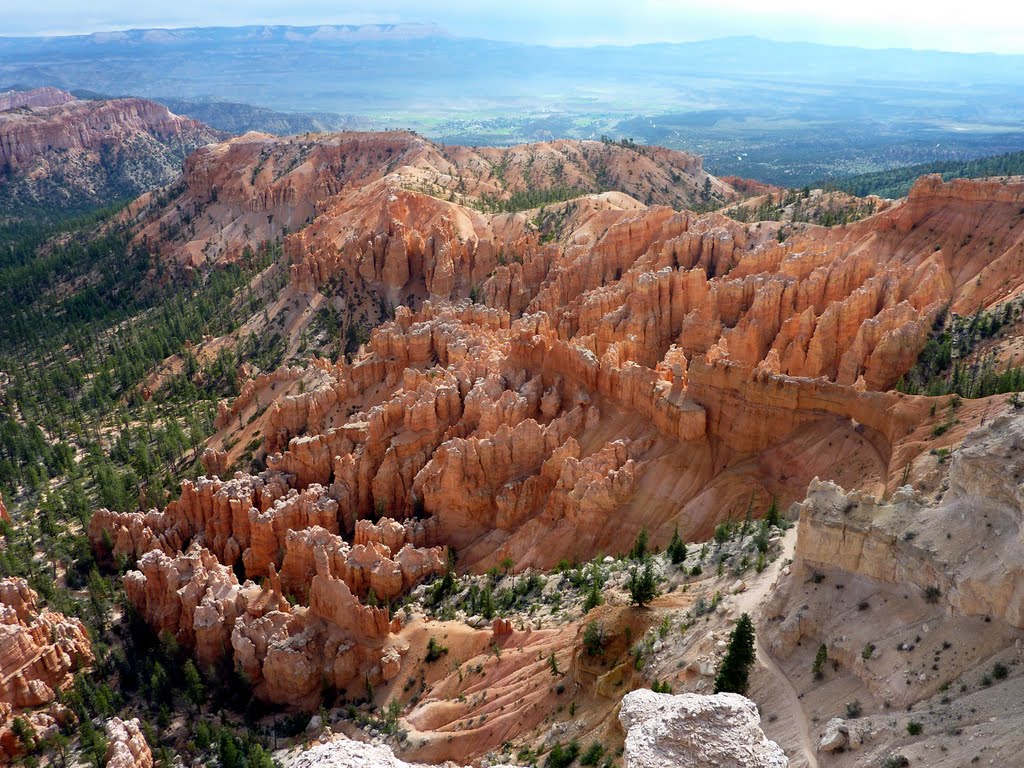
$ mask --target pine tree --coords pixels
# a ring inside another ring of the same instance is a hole
[[[749,670],[753,663],[756,655],[754,626],[748,614],[744,613],[738,621],[731,635],[729,645],[715,680],[715,693],[728,692],[745,694],[748,684]]]
[[[681,539],[678,532],[678,526],[676,526],[671,540],[666,551],[673,565],[679,565],[685,561],[687,553],[687,549],[685,544]]]
[[[652,561],[646,557],[642,570],[638,570],[638,566],[633,565],[627,585],[633,603],[642,609],[659,594]]]
[[[826,644],[821,644],[818,649],[812,668],[813,675],[816,680],[820,680],[823,676],[823,668],[828,659],[828,653]]]
[[[481,591],[480,602],[480,613],[485,619],[489,620],[493,619],[495,612],[492,589],[489,585],[485,585]]]
[[[768,527],[779,527],[781,521],[778,508],[777,497],[773,494],[771,503],[764,519]]]
[[[753,505],[755,493],[752,491],[745,516],[740,533],[740,537],[741,539],[746,536],[749,531],[753,515]]]
[[[635,560],[641,560],[646,556],[649,539],[649,534],[645,525],[638,534],[629,554],[630,559]]]
[[[185,686],[185,691],[188,698],[197,708],[201,705],[205,698],[205,692],[201,676],[193,661],[190,659],[185,662],[183,671]]]
[[[596,567],[594,567],[590,584],[584,601],[583,608],[584,612],[587,613],[594,608],[603,603],[603,596],[601,590],[601,579]]]

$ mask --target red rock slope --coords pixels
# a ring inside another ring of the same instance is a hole
[[[181,161],[192,149],[225,136],[196,121],[175,115],[161,105],[141,99],[79,100],[55,88],[0,95],[0,185],[4,197],[0,212],[17,212],[31,206],[76,207],[107,204],[169,181],[180,171]]]

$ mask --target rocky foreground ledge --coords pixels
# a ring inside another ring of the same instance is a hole
[[[639,688],[627,694],[622,701],[619,720],[626,734],[623,758],[625,768],[666,768],[672,766],[691,768],[788,768],[789,762],[780,746],[766,737],[760,726],[760,716],[754,702],[739,694],[725,693],[711,695],[689,694],[663,694]],[[433,768],[417,763],[408,763],[396,757],[387,745],[362,743],[340,736],[302,752],[286,763],[289,768]],[[444,768],[459,768],[455,763],[447,762]]]
[[[626,732],[624,762],[625,768],[662,768],[666,766],[686,766],[690,768],[788,768],[789,762],[780,746],[766,737],[760,726],[760,716],[754,702],[739,694],[721,693],[713,695],[685,694],[676,695],[656,693],[646,689],[638,689],[627,694],[622,701],[619,719]]]

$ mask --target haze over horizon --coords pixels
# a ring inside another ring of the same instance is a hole
[[[460,0],[453,2],[395,0],[384,10],[370,0],[349,1],[343,11],[327,0],[289,4],[273,0],[247,2],[243,19],[235,2],[182,0],[172,6],[144,0],[127,7],[117,0],[97,0],[86,7],[74,0],[49,0],[41,5],[11,8],[5,16],[5,36],[54,36],[149,28],[272,25],[392,24],[399,23],[436,24],[455,36],[563,46],[624,45],[663,42],[688,42],[749,34],[780,42],[804,42],[872,48],[902,48],[969,53],[1024,54],[1024,6],[1010,6],[998,0],[979,0],[967,6],[946,0],[926,5],[918,2],[892,4],[881,0],[865,0],[854,7],[826,5],[810,0],[781,0],[769,6],[754,0],[722,0],[714,10],[694,1],[640,0],[626,7],[611,2],[585,3],[580,0],[551,4],[534,0],[496,7]]]

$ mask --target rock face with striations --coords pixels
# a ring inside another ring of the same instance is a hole
[[[19,91],[14,90],[0,93],[0,112],[29,107],[51,107],[73,101],[75,97],[68,93],[59,89],[48,86],[29,90]]]
[[[34,707],[54,701],[57,692],[71,684],[74,673],[91,663],[93,659],[90,643],[84,626],[76,619],[38,607],[36,594],[23,579],[2,579],[0,583],[0,702],[17,707]]]
[[[786,768],[790,763],[781,748],[774,742],[767,739],[760,727],[760,718],[755,703],[738,694],[724,693],[712,695],[687,694],[671,695],[640,689],[626,694],[622,700],[619,719],[626,732],[624,759],[624,768],[661,768],[670,764],[695,768]]]
[[[780,581],[766,606],[767,615],[777,620],[768,623],[767,641],[775,654],[786,658],[802,643],[827,642],[830,657],[839,661],[880,697],[901,704],[912,704],[956,680],[963,670],[982,661],[1015,638],[1024,624],[1024,565],[1018,532],[1024,519],[1024,502],[1016,478],[1024,472],[1024,417],[1000,398],[998,406],[1007,412],[976,425],[948,458],[947,490],[936,500],[908,487],[897,488],[886,501],[864,491],[846,491],[834,482],[814,480],[804,500],[794,507],[800,518],[794,560],[787,577]],[[902,655],[881,650],[918,644],[914,625],[929,625],[934,636],[977,636],[951,663],[934,667],[928,675],[906,677]],[[845,611],[885,599],[899,606],[899,622],[844,621]],[[825,594],[808,586],[814,573],[844,584],[842,595]],[[866,647],[880,649],[863,655]]]

